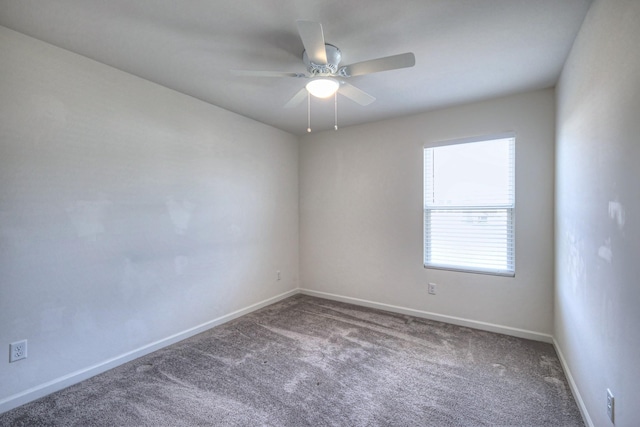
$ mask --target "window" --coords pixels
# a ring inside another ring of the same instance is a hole
[[[478,138],[445,142],[424,148],[424,266],[428,268],[439,268],[511,276],[515,274],[514,241],[515,186],[514,168],[515,134],[506,134],[487,138]]]

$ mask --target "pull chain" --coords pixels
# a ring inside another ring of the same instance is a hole
[[[311,96],[309,92],[307,92],[308,97],[307,101],[308,107],[308,125],[307,132],[309,133],[311,132],[310,123],[310,102]]]
[[[337,92],[335,92],[334,95],[334,130],[338,131],[337,113]]]
[[[310,133],[311,131],[311,125],[310,121],[311,113],[311,95],[308,91],[307,94],[307,124],[308,122],[307,132]],[[334,93],[334,128],[337,132],[338,129],[337,110],[337,93],[338,92]]]

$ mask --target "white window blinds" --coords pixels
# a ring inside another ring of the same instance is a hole
[[[515,159],[515,135],[510,134],[489,138],[449,142],[435,147],[424,147],[424,267],[449,269],[508,275],[515,275],[514,242],[515,179],[514,167]]]

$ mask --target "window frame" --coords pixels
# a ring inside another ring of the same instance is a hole
[[[443,270],[477,274],[481,274],[510,277],[515,277],[516,267],[516,184],[516,133],[510,131],[501,133],[425,143],[423,147],[423,265],[425,269]],[[427,181],[427,166],[425,160],[425,156],[426,150],[440,147],[490,141],[500,139],[512,139],[512,165],[509,166],[513,168],[513,202],[510,208],[508,205],[489,204],[465,206],[452,206],[449,210],[492,210],[505,209],[507,214],[511,216],[511,230],[512,228],[511,240],[507,242],[508,247],[507,254],[511,253],[513,258],[510,270],[504,270],[481,268],[482,267],[432,264],[427,263],[427,229],[428,225],[427,218],[427,213],[438,209],[428,209],[425,197]]]

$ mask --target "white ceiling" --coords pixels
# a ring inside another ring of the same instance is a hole
[[[344,64],[407,52],[415,52],[416,67],[354,77],[348,82],[378,98],[373,104],[363,107],[342,96],[338,97],[339,125],[345,126],[405,115],[554,85],[589,6],[591,0],[307,0],[108,0],[0,0],[0,24],[7,27],[221,107],[298,135],[306,133],[307,124],[306,101],[291,110],[282,106],[305,85],[305,79],[286,78],[238,77],[229,72],[234,69],[306,72],[301,58],[303,47],[294,22],[298,19],[322,22],[326,42],[340,47]],[[333,128],[333,99],[312,101],[312,127],[315,131]]]

